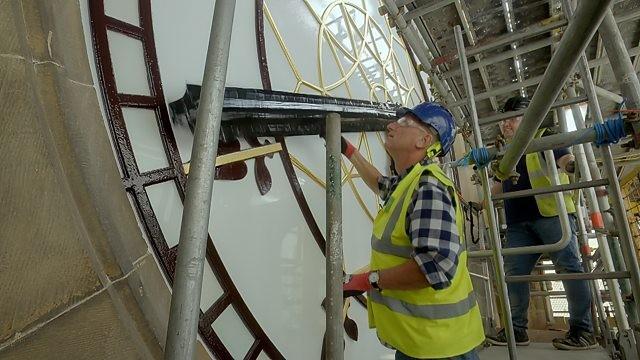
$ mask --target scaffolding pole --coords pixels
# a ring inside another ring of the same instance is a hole
[[[559,93],[564,83],[576,64],[580,55],[584,50],[592,37],[610,5],[611,0],[581,2],[576,12],[575,20],[568,26],[544,74],[544,78],[538,87],[529,106],[524,115],[523,120],[509,148],[496,170],[496,174],[499,178],[504,180],[513,176],[515,166],[524,153],[524,150],[534,137],[536,132]]]
[[[559,251],[565,248],[570,242],[572,238],[572,231],[563,193],[557,191],[554,195],[557,209],[559,213],[558,216],[560,222],[562,237],[557,242],[550,244],[527,246],[506,248],[501,251],[504,256],[511,255],[517,255],[543,253],[550,253]],[[552,187],[556,187],[560,185],[558,171],[554,155],[552,150],[546,150],[544,153],[547,169]],[[488,251],[474,251],[467,254],[469,258],[489,257],[492,254]]]
[[[603,218],[605,229],[612,230],[616,229],[616,225],[612,215],[609,198],[603,186],[596,192],[598,205]],[[610,250],[609,254],[613,268],[606,267],[609,270],[614,270],[625,271],[627,268],[625,264],[619,242],[616,237],[610,235],[606,237],[606,242]],[[585,144],[583,147],[592,179],[597,180],[602,179],[601,171],[595,158],[593,147],[589,144]],[[585,129],[585,122],[580,109],[576,106],[572,106],[571,109],[577,129]],[[581,59],[579,63],[580,74],[587,83],[593,81],[589,71],[585,71],[584,60]],[[621,279],[618,283],[623,294],[627,294],[631,293],[631,287],[629,279]],[[599,113],[599,100],[595,94],[592,96],[595,100],[588,105],[591,107],[591,113],[595,115],[596,108]],[[634,307],[631,305],[626,307],[630,319],[635,319],[637,315]],[[576,94],[575,89],[572,85],[567,88],[568,97]],[[596,236],[603,237],[603,234],[597,234]]]
[[[538,138],[532,139],[530,143],[522,150],[523,154],[535,153],[548,150],[552,150],[574,146],[580,144],[586,144],[591,143],[597,140],[597,135],[594,128],[584,128],[584,126],[576,130],[571,132],[555,134]],[[487,148],[488,157],[492,160],[500,157],[502,154],[506,155],[514,145],[512,143],[501,149],[494,147]],[[451,166],[460,166],[457,164],[452,162]]]
[[[623,330],[629,330],[629,324],[620,291],[619,284],[617,279],[606,280],[607,285],[611,292],[611,296],[616,315],[616,322],[619,328]],[[602,229],[604,225],[603,219],[594,188],[587,188],[584,192],[589,210],[589,214],[593,228]],[[574,153],[582,181],[592,181],[592,177],[591,173],[584,150],[584,144],[574,145]],[[610,248],[603,233],[597,233],[597,239],[599,248],[605,271],[612,272],[616,270],[611,256]],[[563,111],[559,111],[558,115],[560,122],[566,124],[567,120]],[[577,106],[572,106],[574,120],[577,116],[582,116]],[[582,72],[586,58],[583,52],[580,59],[579,66]],[[563,5],[567,6],[568,1],[564,1]],[[590,79],[582,79],[588,83]],[[584,221],[579,218],[579,223]],[[592,268],[589,264],[589,272]],[[578,115],[574,111],[578,110]],[[580,208],[578,212],[580,216]],[[586,146],[591,146],[587,143]]]
[[[617,272],[603,272],[581,273],[564,273],[554,274],[532,275],[527,275],[507,276],[505,281],[514,283],[519,282],[528,282],[551,281],[578,280],[610,279],[626,278],[630,277],[630,273],[627,271],[619,271]]]
[[[408,43],[407,45],[411,47],[419,61],[420,61],[421,69],[427,73],[432,80],[436,90],[440,95],[445,105],[453,103],[454,100],[448,88],[432,70],[431,64],[429,60],[428,51],[425,44],[422,44],[413,27],[406,22],[394,0],[383,0],[383,3],[386,8],[386,11],[389,17],[395,24],[400,34],[404,36]],[[462,119],[463,115],[462,111],[459,107],[457,110],[458,115],[457,119]]]
[[[510,359],[513,360],[517,359],[515,338],[508,294],[505,278],[504,262],[499,235],[497,229],[497,223],[490,189],[488,171],[485,167],[479,171],[483,189],[487,203],[487,213],[489,221],[490,234],[496,277],[496,283],[502,306],[502,315]],[[454,28],[455,36],[463,77],[465,87],[469,101],[469,106],[471,117],[473,124],[473,134],[476,147],[482,147],[483,145],[474,98],[474,94],[467,62],[461,28],[459,25]]]
[[[631,307],[633,310],[631,319],[637,325],[640,302],[640,270],[632,236],[626,216],[620,187],[610,146],[605,145],[600,148],[605,172],[610,182],[608,191],[613,195],[610,199],[613,212],[613,216],[619,235],[620,242],[623,249],[623,258],[630,275],[631,290],[635,300]],[[600,29],[600,33],[606,48],[612,68],[621,87],[631,102],[639,101],[633,105],[640,104],[640,85],[623,42],[611,10],[607,10]],[[585,55],[580,60],[579,69],[583,78],[586,93],[589,99],[589,106],[596,123],[603,123],[604,121],[595,91],[595,85],[589,72]],[[630,329],[621,329],[621,342],[630,345],[625,347],[632,354],[624,354],[634,359],[639,359],[639,355],[634,332]],[[630,74],[626,71],[628,65],[631,69],[635,81],[629,78]],[[572,9],[567,2],[566,12],[572,13]],[[579,17],[575,14],[574,20]]]
[[[524,109],[522,110],[511,111],[500,113],[483,118],[479,119],[480,126],[492,125],[501,121],[504,120],[524,115],[525,111]],[[578,96],[580,97],[571,98],[557,101],[551,105],[551,109],[561,108],[569,105],[583,103],[587,101],[586,96]]]
[[[342,289],[343,279],[342,225],[342,197],[341,174],[341,116],[336,113],[329,113],[326,119],[326,247],[326,321],[326,354],[328,359],[340,360],[344,358],[343,337],[343,293]]]
[[[600,26],[599,31],[601,37],[614,74],[627,103],[627,106],[634,109],[640,107],[640,82],[632,63],[623,39],[611,10],[608,10]]]
[[[602,300],[602,296],[595,281],[589,281],[593,300],[591,308],[592,316],[592,325],[594,329],[594,334],[597,338],[599,335],[603,335],[607,349],[611,351],[610,344],[611,346],[610,336],[607,324],[602,320],[606,320]],[[583,215],[583,208],[581,203],[582,197],[582,191],[578,191],[576,205],[576,217],[578,230],[578,234],[577,238],[580,250],[583,270],[587,273],[591,273],[593,269],[592,263],[590,259],[591,253],[586,234],[586,228]]]
[[[627,315],[621,295],[620,290],[630,291],[630,286],[627,279],[623,279],[619,282],[615,278],[606,282],[608,286],[612,291],[612,300],[616,314],[620,314],[622,319],[616,318],[619,328],[623,330],[629,330],[629,325]],[[602,229],[602,226],[598,226],[597,221],[599,215],[603,225],[609,223],[605,228],[613,229],[613,220],[610,213],[603,213],[594,188],[589,190],[593,191],[586,193],[586,198],[589,209],[593,227],[597,229]],[[615,264],[623,261],[621,256],[616,257],[612,256],[611,245],[613,241],[609,242],[603,233],[597,231],[596,235],[605,271],[626,270],[626,266],[622,269]],[[576,145],[576,149],[575,153],[579,171],[584,181],[590,180],[594,178],[598,181],[602,180],[597,169],[598,176],[594,176],[593,169],[589,168],[589,163],[586,154],[587,149],[592,149],[590,144]],[[576,106],[571,106],[571,110],[577,129],[584,129],[584,121],[580,109]],[[581,76],[586,76],[584,79],[587,83],[592,80],[589,72],[584,73],[584,60],[585,62],[584,53],[578,65],[581,72]],[[573,86],[569,86],[567,90],[568,94],[575,94],[575,90]],[[564,113],[558,116],[564,117]],[[635,311],[631,308],[632,313]]]
[[[190,172],[187,182],[175,275],[173,286],[165,352],[165,360],[177,360],[194,359],[200,308],[200,303],[205,255],[216,161],[229,53],[235,6],[235,0],[216,1],[211,28],[206,60],[200,104],[197,114],[197,122],[194,133]]]
[[[608,184],[608,180],[604,179],[594,181],[586,181],[566,184],[562,184],[557,186],[551,186],[543,188],[529,189],[509,192],[498,194],[493,197],[493,201],[499,201],[507,199],[511,199],[560,192],[564,192],[579,189],[590,189]]]

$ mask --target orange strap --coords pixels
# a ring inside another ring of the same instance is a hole
[[[589,245],[587,244],[585,244],[581,246],[580,249],[581,254],[586,256],[591,255],[591,249]]]
[[[590,215],[590,219],[595,230],[596,229],[604,229],[604,224],[602,214],[599,212],[595,213],[591,213]]]

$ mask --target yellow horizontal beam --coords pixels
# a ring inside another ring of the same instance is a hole
[[[279,142],[274,144],[271,144],[253,148],[240,151],[228,154],[221,155],[216,158],[216,166],[220,166],[232,163],[246,160],[282,151],[282,146]],[[188,163],[183,164],[183,167],[185,174],[189,174],[190,168],[190,162],[186,162]]]

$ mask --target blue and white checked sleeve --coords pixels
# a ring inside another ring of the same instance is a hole
[[[386,202],[393,191],[401,179],[397,176],[380,176],[378,179],[378,183],[379,195],[382,200]]]
[[[412,255],[431,286],[437,290],[449,287],[457,270],[459,256],[462,249],[456,224],[455,209],[450,192],[432,176],[424,175],[420,179],[419,188],[415,195],[415,203],[413,209],[409,208],[407,214],[408,231],[414,248]]]

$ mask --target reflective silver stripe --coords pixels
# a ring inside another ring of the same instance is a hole
[[[448,304],[431,304],[421,305],[411,304],[398,299],[385,296],[380,292],[376,290],[371,290],[368,295],[370,300],[374,302],[385,306],[393,311],[404,315],[432,320],[450,319],[467,314],[477,304],[475,295],[473,291],[468,294],[467,298],[463,299],[456,303]]]
[[[400,217],[404,202],[406,201],[405,197],[408,191],[408,189],[403,192],[401,196],[397,201],[397,203],[385,227],[380,240],[391,243],[391,236],[396,224]]]
[[[414,248],[410,246],[400,246],[392,244],[392,243],[377,239],[375,236],[372,236],[371,241],[371,245],[372,249],[378,252],[382,253],[396,256],[409,259]]]
[[[405,258],[410,258],[413,250],[412,246],[404,246],[394,245],[391,241],[391,235],[400,217],[404,203],[406,199],[406,195],[411,188],[407,188],[403,193],[401,197],[397,200],[397,203],[382,233],[381,239],[379,239],[373,234],[371,238],[371,245],[372,249],[378,252],[397,256]]]

